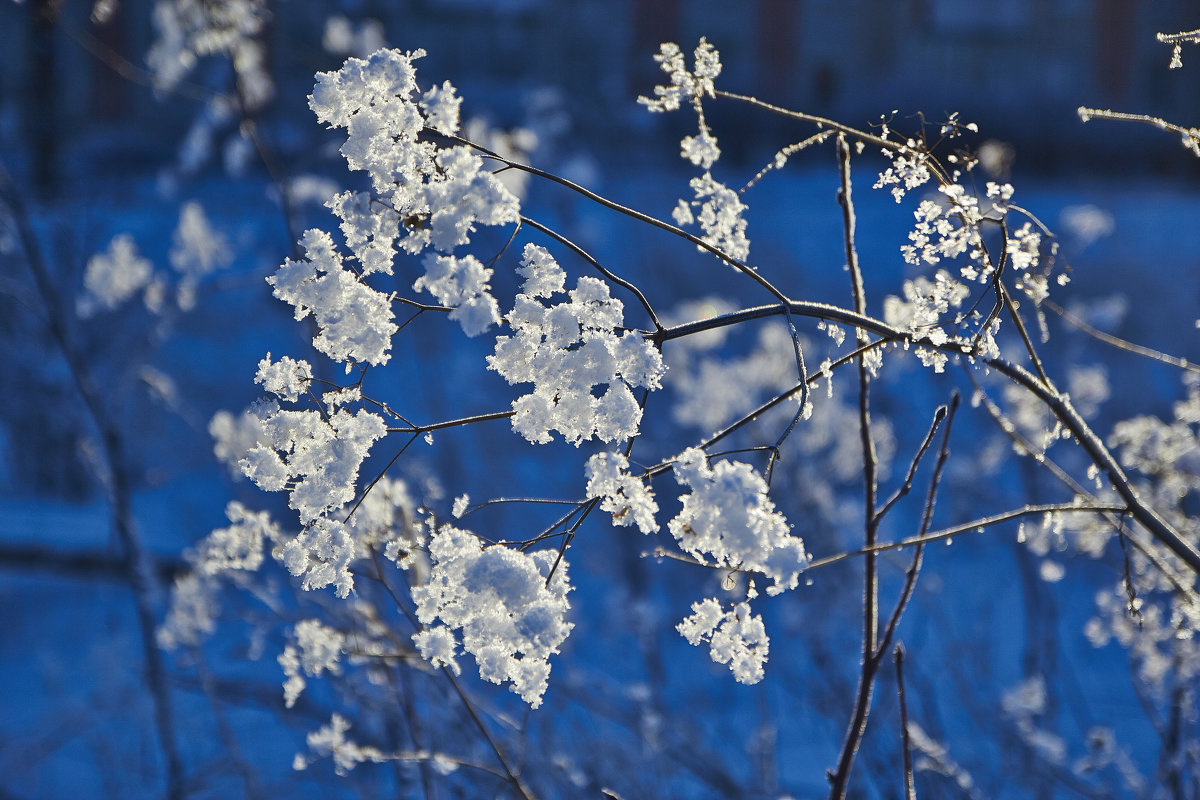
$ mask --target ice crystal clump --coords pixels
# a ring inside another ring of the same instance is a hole
[[[413,588],[417,617],[427,629],[413,637],[420,651],[436,665],[451,665],[455,670],[453,629],[460,631],[462,648],[474,656],[481,677],[494,683],[510,682],[512,690],[533,707],[539,707],[548,682],[550,656],[556,653],[573,626],[564,619],[569,607],[566,563],[554,550],[526,553],[500,546],[484,547],[472,533],[444,525],[429,541],[429,553],[433,564],[428,583]]]

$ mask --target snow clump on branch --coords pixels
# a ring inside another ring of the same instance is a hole
[[[569,609],[567,565],[553,549],[526,553],[500,546],[484,547],[472,533],[446,525],[430,539],[429,552],[434,567],[427,583],[412,590],[417,616],[426,629],[412,636],[420,652],[436,666],[446,666],[459,671],[453,656],[456,644],[451,628],[461,631],[463,648],[475,657],[481,677],[496,684],[510,681],[512,690],[536,709],[541,703],[550,672],[549,657],[556,653],[574,625],[563,618]],[[439,617],[445,625],[433,625]]]
[[[544,249],[528,245],[523,262],[527,277],[524,289],[538,294],[518,294],[508,320],[516,335],[498,337],[493,356],[488,356],[488,364],[511,384],[534,383],[533,391],[514,401],[513,429],[533,443],[549,443],[555,430],[575,446],[593,437],[608,442],[630,438],[637,432],[643,412],[629,387],[660,388],[665,369],[659,350],[639,332],[616,333],[623,324],[623,304],[610,296],[607,283],[589,276],[580,277],[566,301],[549,307],[537,298],[559,293],[563,284],[562,270]]]

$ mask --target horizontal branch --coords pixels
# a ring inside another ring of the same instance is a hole
[[[1112,505],[1078,505],[1068,504],[1054,504],[1032,505],[1000,513],[923,535],[919,535],[894,542],[884,543],[813,560],[808,566],[809,570],[837,563],[853,557],[899,549],[938,541],[973,532],[982,532],[988,527],[1024,517],[1042,514],[1075,512],[1084,513],[1126,513],[1130,510],[1124,506]]]
[[[1195,573],[1200,574],[1200,552],[1158,513],[1141,499],[1119,463],[1066,397],[1051,384],[1040,379],[1021,366],[1000,358],[985,358],[978,355],[960,341],[954,340],[940,344],[914,334],[894,328],[879,320],[828,304],[800,301],[788,301],[786,308],[782,305],[761,306],[665,329],[652,337],[657,341],[665,341],[749,320],[789,314],[825,320],[855,327],[885,338],[960,357],[977,358],[988,367],[1001,373],[1037,396],[1072,435],[1128,506],[1128,512],[1156,538],[1186,563]]]
[[[704,240],[670,223],[610,200],[578,184],[549,172],[504,157],[484,147],[459,136],[442,134],[445,138],[471,148],[494,160],[514,169],[528,173],[563,186],[606,208],[677,236],[714,255],[757,283],[782,302],[788,298],[752,267]]]
[[[490,413],[461,418],[422,426],[394,427],[387,428],[387,433],[399,433],[418,434],[492,420],[510,418],[515,415],[515,411],[509,410],[507,411]]]

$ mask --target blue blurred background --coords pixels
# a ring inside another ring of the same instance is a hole
[[[694,173],[677,155],[693,117],[650,115],[634,101],[662,78],[651,56],[665,40],[689,49],[704,35],[722,52],[720,87],[865,128],[885,120],[908,136],[954,112],[981,128],[965,145],[993,144],[1023,206],[1058,228],[1075,277],[1063,298],[1102,328],[1193,360],[1200,356],[1193,324],[1200,295],[1197,160],[1154,127],[1078,121],[1078,105],[1151,113],[1189,126],[1200,108],[1200,66],[1168,71],[1169,51],[1153,35],[1200,26],[1195,3],[1178,0],[759,0],[755,2],[468,0],[265,1],[264,70],[274,88],[268,103],[247,103],[228,58],[203,57],[168,91],[146,63],[156,37],[151,0],[0,0],[0,165],[5,173],[0,265],[0,798],[160,797],[167,783],[156,697],[169,696],[186,797],[422,796],[431,779],[407,766],[364,765],[343,779],[325,763],[294,773],[291,758],[333,710],[356,709],[364,740],[402,742],[414,719],[384,709],[366,687],[350,699],[320,686],[297,709],[284,709],[276,660],[297,604],[227,598],[221,631],[197,650],[158,656],[164,688],[155,691],[145,613],[161,623],[184,550],[224,522],[229,498],[287,516],[282,504],[232,477],[213,455],[209,419],[255,400],[254,366],[264,353],[303,355],[311,332],[271,297],[264,280],[292,251],[297,231],[333,224],[321,205],[331,192],[355,183],[305,104],[315,74],[378,45],[429,51],[418,64],[423,82],[453,81],[465,99],[464,112],[494,129],[530,131],[530,161],[664,219]],[[463,680],[545,797],[599,797],[602,785],[630,797],[806,797],[820,795],[839,749],[857,669],[858,571],[840,566],[765,608],[773,649],[765,683],[743,688],[672,631],[692,601],[719,591],[719,578],[641,557],[649,541],[599,520],[572,550],[576,631],[555,666],[546,708],[534,713],[469,674]],[[1121,647],[1093,648],[1083,635],[1096,591],[1120,578],[1119,553],[1095,562],[1075,557],[1064,581],[1040,580],[1040,560],[1004,536],[980,535],[933,554],[902,635],[910,649],[910,712],[949,755],[918,773],[920,797],[1135,796],[1115,760],[1093,773],[1077,770],[1098,726],[1112,731],[1147,784],[1165,786],[1161,714],[1176,704],[1141,685]],[[835,157],[829,148],[808,153],[750,193],[752,258],[800,297],[846,303]],[[687,300],[764,301],[685,247],[549,186],[533,183],[523,205],[669,306]],[[473,438],[446,433],[398,467],[421,500],[442,510],[463,490],[478,498],[521,491],[578,496],[582,458],[572,447],[530,448],[497,428]],[[125,232],[165,278],[180,208],[198,201],[233,254],[231,266],[204,279],[193,304],[153,313],[134,300],[114,313],[80,316],[86,262]],[[488,349],[422,321],[396,343],[394,367],[378,386],[404,412],[424,421],[503,408],[510,390],[481,366]],[[856,546],[857,482],[828,479],[836,444],[813,442],[782,470],[780,504],[818,557]],[[959,423],[961,467],[949,477],[939,518],[946,525],[1012,505],[1012,497],[1063,499],[1031,468],[987,470],[1009,447],[981,415]],[[1183,392],[1175,372],[1095,350],[1082,336],[1055,331],[1053,369],[1100,363],[1114,388],[1096,427],[1139,413],[1166,413]],[[869,189],[877,164],[868,153],[856,174],[862,255],[874,310],[914,272],[899,259],[912,211]],[[706,108],[724,153],[717,172],[743,183],[798,133],[795,124],[725,101]],[[964,381],[935,383],[903,365],[880,381],[878,412],[893,422],[896,481],[937,404]],[[884,683],[856,774],[855,797],[898,797],[895,684]],[[447,688],[418,675],[412,707],[442,749],[489,757]],[[1040,675],[1052,696],[1036,720],[1067,752],[1055,761],[1001,707],[1006,691]],[[462,769],[435,782],[434,797],[504,796],[502,781]],[[664,410],[646,440],[667,454],[711,431],[674,426]],[[1070,228],[1081,207],[1102,223],[1098,234]],[[887,533],[908,536],[920,511],[914,504]],[[131,523],[145,558],[132,558],[123,524]],[[898,558],[884,584],[894,594],[907,561]],[[521,520],[501,511],[488,522],[499,530]],[[754,349],[750,334],[728,349]]]

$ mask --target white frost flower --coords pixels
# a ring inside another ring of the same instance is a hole
[[[386,434],[386,425],[380,416],[360,409],[355,415],[342,409],[324,419],[319,412],[282,410],[275,403],[261,403],[253,408],[261,426],[258,442],[239,463],[244,474],[266,491],[290,490],[289,504],[300,513],[301,521],[306,524],[314,521],[323,514],[350,501],[353,497],[359,468],[373,443]]]
[[[693,614],[682,621],[676,628],[694,647],[708,641],[712,658],[715,663],[728,664],[737,681],[746,684],[755,684],[762,680],[769,651],[769,641],[761,616],[752,616],[748,602],[736,603],[729,612],[722,612],[719,602],[713,597],[692,604]]]
[[[358,260],[361,274],[366,275],[378,272],[392,274],[392,263],[395,253],[395,243],[400,234],[400,222],[395,212],[389,208],[372,202],[371,196],[365,192],[345,192],[335,195],[324,204],[341,220],[340,225],[346,244]]]
[[[202,540],[187,555],[188,560],[199,573],[212,576],[233,570],[256,571],[264,559],[264,543],[281,540],[282,534],[267,512],[253,512],[237,501],[231,501],[226,508],[226,515],[231,523],[229,527],[215,530]]]
[[[272,363],[269,351],[258,365],[255,382],[262,385],[266,391],[292,403],[306,392],[313,376],[311,366],[304,360],[298,361],[286,356],[282,357],[280,361]]]
[[[675,43],[662,43],[654,59],[670,79],[670,85],[659,85],[654,87],[654,97],[639,97],[638,102],[653,112],[673,111],[679,108],[682,102],[687,102],[707,96],[712,97],[715,93],[713,80],[722,70],[718,51],[702,37],[693,55],[693,70],[688,72],[682,51]]]
[[[601,453],[594,454],[588,461],[585,470],[588,481],[586,491],[588,498],[602,498],[600,509],[612,513],[614,524],[624,526],[635,524],[645,534],[655,533],[659,529],[654,517],[659,508],[644,478],[633,477],[628,471],[629,465],[625,456],[619,453]]]
[[[458,133],[460,121],[460,110],[462,99],[457,96],[455,88],[449,81],[445,81],[441,87],[433,86],[424,95],[420,104],[426,115],[426,122],[427,126],[445,135],[454,135]]]
[[[499,323],[501,318],[496,300],[489,292],[488,282],[493,272],[474,256],[430,255],[423,260],[426,271],[413,285],[414,290],[425,290],[433,294],[442,305],[452,307],[449,317],[458,322],[468,336],[475,336],[484,332],[493,325]]]
[[[427,628],[413,635],[412,639],[422,657],[435,667],[448,667],[457,675],[461,674],[461,669],[455,657],[457,648],[457,642],[451,629],[443,625],[439,625]]]
[[[575,446],[593,437],[609,443],[634,436],[641,421],[641,409],[630,387],[659,388],[665,368],[657,348],[640,334],[628,331],[619,336],[615,330],[623,325],[623,305],[609,294],[608,285],[587,275],[579,280],[566,301],[548,307],[536,297],[519,293],[508,319],[515,335],[498,337],[493,355],[488,357],[489,368],[501,374],[510,384],[534,383],[533,391],[514,401],[513,429],[534,443],[548,443],[556,431]]]
[[[719,158],[721,153],[716,140],[707,129],[702,129],[695,137],[689,136],[681,140],[681,155],[695,165],[699,166],[708,171]]]
[[[528,242],[523,249],[521,265],[516,270],[524,279],[521,292],[531,297],[549,297],[556,293],[565,292],[565,273],[547,249]]]
[[[85,293],[78,303],[81,316],[86,317],[94,313],[97,308],[112,310],[150,282],[153,267],[151,262],[139,255],[133,238],[128,234],[121,234],[113,238],[106,252],[95,254],[89,259],[84,272],[84,285]]]
[[[297,321],[313,314],[319,329],[314,346],[335,361],[351,361],[381,364],[388,360],[392,334],[397,330],[388,296],[367,286],[353,273],[344,268],[342,258],[328,234],[311,228],[300,239],[306,251],[305,258],[296,262],[289,258],[278,271],[267,279],[274,288],[275,296],[294,306]]]
[[[368,746],[361,746],[345,738],[345,733],[351,728],[350,723],[343,717],[336,713],[331,716],[330,723],[307,735],[306,739],[309,749],[318,757],[332,757],[335,771],[339,775],[345,775],[360,763],[367,762],[379,762],[385,759],[384,754],[376,748]],[[310,762],[302,755],[297,755],[293,762],[294,769],[305,769]]]
[[[229,266],[233,260],[233,254],[226,237],[212,227],[200,204],[193,201],[183,205],[177,227],[173,234],[173,245],[169,255],[171,266],[188,279],[195,280],[212,272]]]
[[[681,199],[673,214],[674,219],[681,224],[690,224],[693,220],[700,225],[703,241],[735,259],[744,261],[749,255],[749,241],[745,233],[747,224],[744,214],[747,208],[742,202],[739,194],[713,178],[710,173],[706,172],[701,176],[692,178],[690,184],[696,198],[688,203]]]
[[[301,586],[303,590],[315,590],[333,584],[338,598],[346,598],[353,588],[354,580],[348,566],[357,555],[354,541],[346,524],[337,519],[323,517],[316,520],[298,535],[283,545],[280,553],[284,564],[291,574],[302,579]]]
[[[719,566],[763,573],[774,581],[767,594],[775,595],[797,586],[799,573],[806,568],[810,559],[801,539],[790,534],[787,521],[768,497],[766,482],[747,463],[723,461],[710,468],[704,452],[697,448],[689,448],[676,459],[674,470],[677,481],[692,491],[682,497],[683,509],[667,526],[684,551],[698,558],[709,554]]]
[[[512,690],[533,707],[539,707],[548,682],[550,656],[555,654],[573,626],[564,619],[569,608],[566,560],[558,560],[552,579],[549,574],[557,559],[557,552],[544,550],[528,554],[501,546],[483,547],[474,534],[445,525],[428,542],[433,566],[428,583],[412,588],[418,619],[429,627],[439,618],[447,627],[429,629],[414,636],[415,645],[435,664],[453,665],[454,641],[449,629],[461,631],[462,647],[476,659],[481,677],[494,683],[510,682]]]
[[[193,573],[185,573],[175,579],[171,590],[169,610],[166,619],[156,633],[157,644],[168,651],[184,646],[193,646],[199,644],[203,638],[215,630],[218,611],[216,596],[218,583],[209,577]]]
[[[416,98],[416,73],[413,63],[425,51],[378,50],[367,59],[349,58],[339,71],[319,73],[309,104],[320,121],[347,131],[347,140],[341,151],[351,169],[368,172],[377,205],[370,213],[392,213],[404,229],[395,246],[414,255],[431,246],[445,255],[468,242],[470,233],[479,225],[493,226],[517,223],[520,204],[499,178],[486,168],[482,158],[466,146],[442,148],[420,137],[426,128],[449,134],[458,130],[458,98],[449,82],[430,90],[423,98]],[[377,241],[380,252],[372,255],[367,264],[380,255],[390,256],[392,222]],[[358,246],[347,231],[347,244],[358,253]]]
[[[237,417],[227,411],[222,410],[215,413],[208,426],[208,433],[214,440],[214,456],[238,476],[242,474],[240,463],[250,450],[258,444],[262,431],[261,419],[250,410],[244,411]]]
[[[335,675],[341,672],[339,660],[345,645],[345,635],[315,619],[307,619],[296,624],[293,629],[295,644],[289,644],[277,659],[287,679],[284,685],[285,706],[292,708],[307,683],[303,676],[320,677],[325,670]]]

